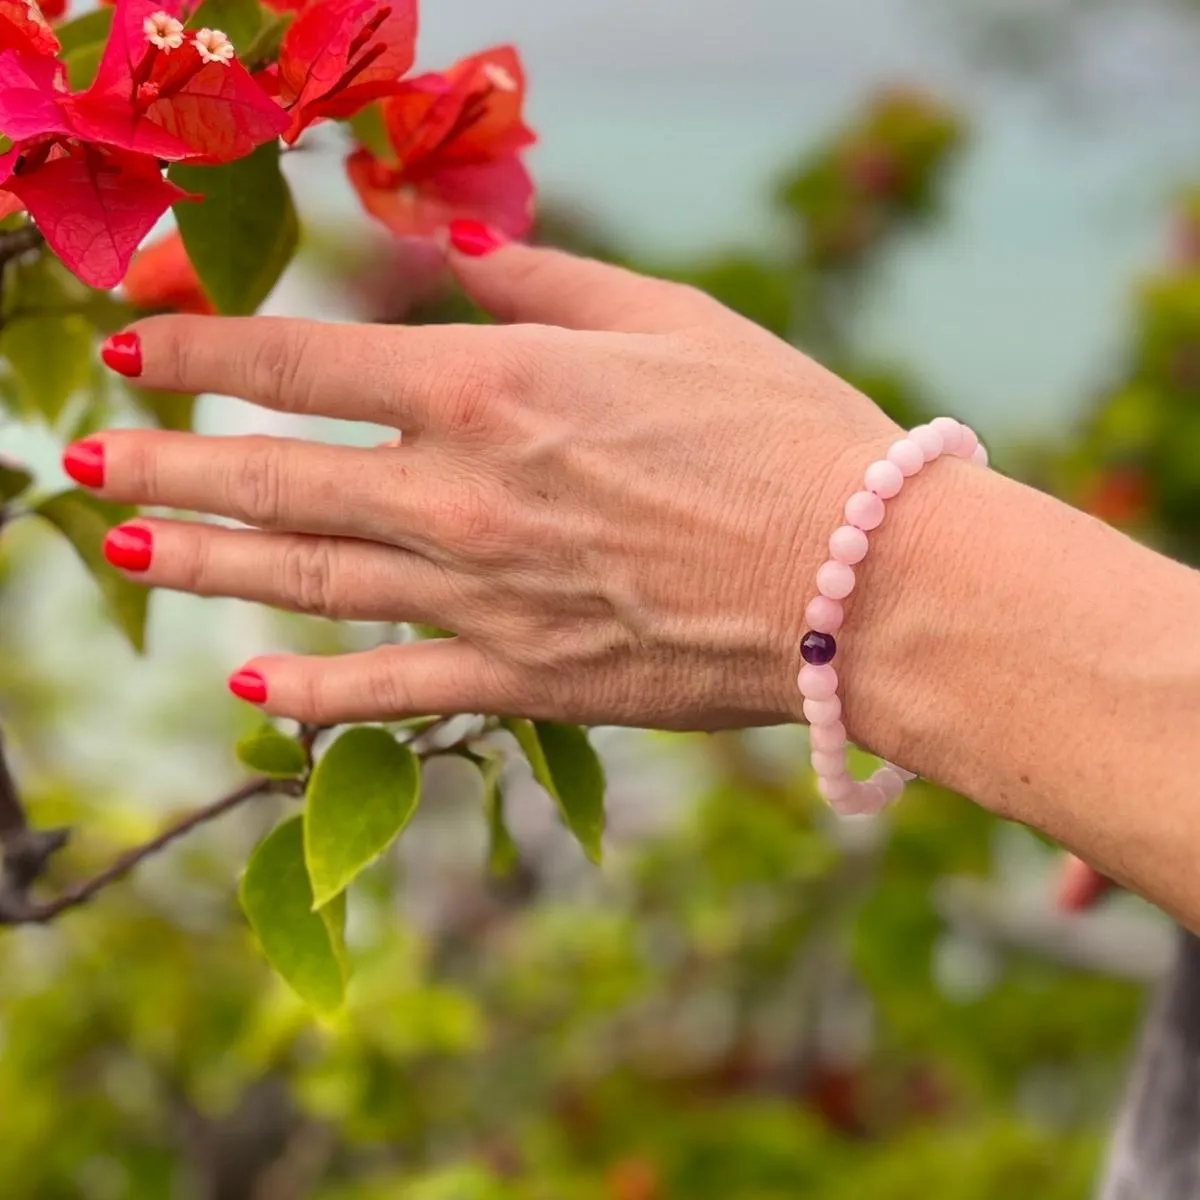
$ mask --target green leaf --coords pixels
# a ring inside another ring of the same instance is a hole
[[[65,56],[82,47],[92,44],[103,45],[107,39],[111,26],[113,13],[112,7],[101,7],[56,27],[55,32]]]
[[[601,862],[605,815],[604,805],[605,783],[603,768],[583,729],[573,726],[513,719],[504,721],[504,725],[514,736],[528,759],[536,779],[556,801],[565,823],[579,841],[589,858],[596,863]]]
[[[221,30],[229,37],[240,56],[255,42],[263,23],[263,15],[257,0],[205,0],[187,23],[189,29],[208,28]]]
[[[68,491],[48,498],[32,510],[55,526],[70,542],[98,584],[114,621],[139,653],[144,650],[145,625],[149,591],[145,588],[128,580],[108,564],[102,553],[102,543],[109,528],[134,518],[136,510],[97,499],[82,491]]]
[[[199,203],[183,201],[173,206],[176,220],[189,256],[205,290],[220,313],[235,315],[253,314],[271,292],[293,256],[298,243],[298,222],[291,195],[279,166],[279,143],[272,140],[238,161],[218,166],[171,165],[169,179],[187,191],[204,197]]]
[[[347,121],[358,143],[372,153],[375,157],[388,166],[399,166],[399,159],[395,150],[392,146],[383,120],[382,107],[378,102],[363,108]]]
[[[304,859],[303,818],[295,817],[278,826],[254,851],[240,884],[240,898],[243,909],[268,961],[284,980],[312,1007],[324,1015],[336,1012],[344,1002],[348,971],[344,941],[345,899],[314,913],[313,898]]]
[[[380,856],[403,830],[415,812],[420,796],[420,764],[413,753],[382,728],[365,726],[349,730],[338,738],[316,764],[308,789],[305,825],[305,855],[317,908],[338,896],[363,869]]]
[[[139,388],[129,388],[130,392],[139,409],[152,418],[157,426],[162,429],[188,432],[192,431],[197,396],[162,390]]]
[[[66,68],[68,84],[72,90],[79,91],[88,88],[94,80],[104,51],[104,42],[97,41],[83,45],[63,55],[62,60]]]
[[[0,336],[0,353],[8,360],[20,389],[23,409],[38,411],[52,425],[72,395],[88,385],[92,363],[92,330],[87,321],[79,315],[21,317],[8,322]]]
[[[245,67],[252,73],[277,60],[283,38],[294,19],[295,13],[268,13],[264,11],[262,24],[256,36],[240,55]]]
[[[268,722],[255,733],[238,741],[235,751],[239,760],[253,771],[275,778],[293,778],[303,775],[308,765],[307,755],[303,747],[293,738],[287,737]]]
[[[16,498],[33,483],[33,477],[31,473],[18,464],[9,460],[0,459],[0,506]]]
[[[519,852],[508,828],[505,815],[505,795],[501,786],[502,759],[496,758],[481,758],[471,755],[479,767],[484,785],[484,803],[489,832],[489,868],[493,875],[501,877],[509,875],[518,862]]]

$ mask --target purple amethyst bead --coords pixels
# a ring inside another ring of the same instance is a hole
[[[801,644],[801,654],[806,663],[816,666],[823,666],[832,662],[837,652],[837,643],[832,635],[810,631],[803,638]]]

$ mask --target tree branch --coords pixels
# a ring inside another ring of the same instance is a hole
[[[120,855],[108,866],[90,878],[73,885],[51,900],[39,902],[26,899],[0,896],[0,925],[39,924],[48,922],[68,910],[81,906],[106,887],[122,878],[145,860],[163,849],[182,836],[263,794],[292,791],[291,781],[265,778],[253,779],[234,791],[203,807],[184,815],[151,840],[131,848]]]

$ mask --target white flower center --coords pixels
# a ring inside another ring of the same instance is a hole
[[[504,92],[514,92],[518,90],[518,84],[510,72],[502,66],[496,63],[486,63],[483,67],[483,73],[493,87]]]
[[[226,65],[235,57],[235,49],[227,35],[218,30],[204,28],[198,31],[192,41],[200,55],[201,59],[207,63],[218,63]]]
[[[169,52],[182,47],[184,40],[184,26],[179,20],[160,10],[145,18],[143,28],[146,39],[150,44],[165,52]]]

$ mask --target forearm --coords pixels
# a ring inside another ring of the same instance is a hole
[[[1200,747],[1200,574],[1162,557],[1085,515],[1020,484],[957,462],[941,462],[917,483],[875,537],[861,595],[844,643],[848,729],[860,743],[914,771],[962,792],[997,813],[1038,828],[1196,927],[1200,925],[1200,807],[1192,759]]]

